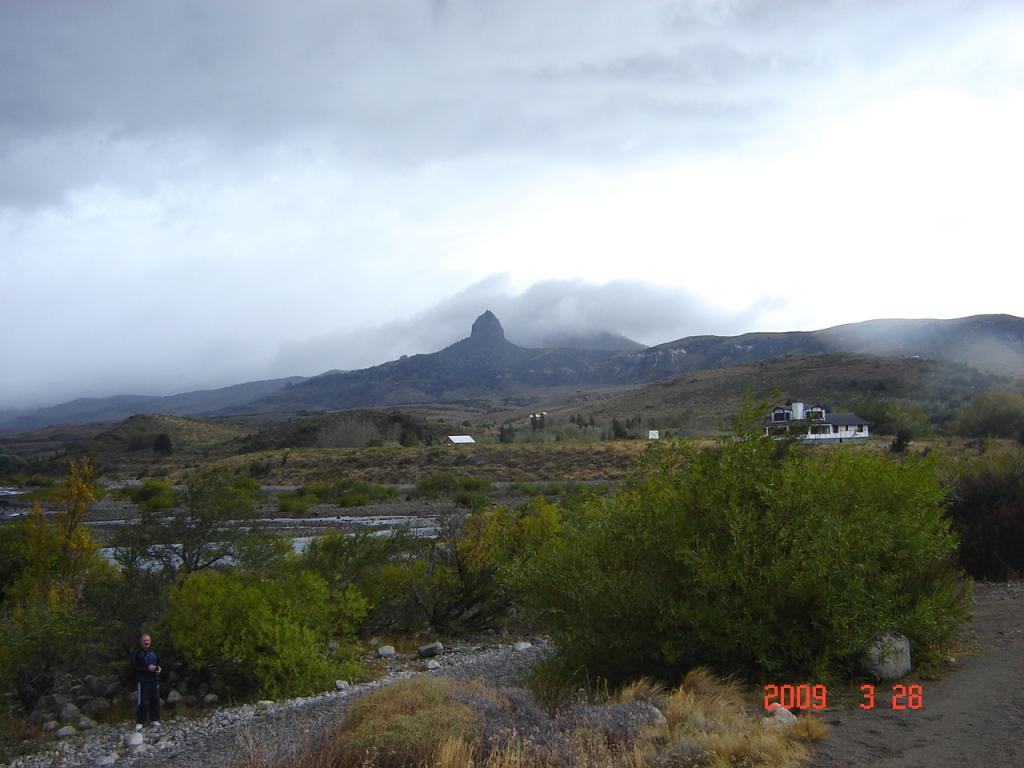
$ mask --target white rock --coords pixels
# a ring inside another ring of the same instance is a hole
[[[434,659],[430,659],[425,663],[425,668],[430,671],[438,669],[442,666],[440,663]]]
[[[141,732],[133,732],[128,735],[125,740],[126,746],[132,749],[140,749],[144,744],[144,738]]]
[[[83,716],[78,719],[77,724],[77,728],[80,730],[90,730],[96,726],[96,722],[87,716]]]
[[[796,724],[797,720],[796,716],[788,709],[778,704],[771,704],[769,707],[770,715],[762,719],[762,721],[766,727],[781,728],[787,728]]]
[[[77,734],[77,730],[74,726],[69,725],[62,727],[56,732],[57,738],[69,738]]]
[[[396,651],[394,647],[389,645],[383,645],[385,646],[380,646],[377,650],[378,657],[385,658],[393,657],[396,655]]]
[[[532,643],[525,641],[519,641],[513,644],[513,650],[517,652],[526,650],[532,647]]]
[[[862,662],[865,672],[876,679],[881,680],[896,680],[908,674],[912,670],[909,639],[897,632],[875,636],[864,655]]]

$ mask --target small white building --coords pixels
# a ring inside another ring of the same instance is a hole
[[[446,438],[445,443],[449,445],[468,445],[475,444],[475,440],[469,435],[451,435]]]
[[[831,413],[826,406],[815,404],[807,407],[803,401],[793,401],[784,405],[774,407],[764,423],[764,435],[779,438],[789,436],[798,437],[801,442],[813,443],[822,442],[843,442],[847,440],[860,440],[869,438],[869,423],[854,414],[846,413]]]
[[[660,430],[649,430],[648,440],[660,440]]]

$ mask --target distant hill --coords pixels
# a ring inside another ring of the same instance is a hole
[[[274,411],[319,408],[338,409],[454,401],[485,397],[519,396],[528,391],[571,384],[587,380],[590,372],[615,355],[610,351],[575,349],[528,349],[509,342],[498,319],[488,310],[474,321],[470,336],[436,353],[414,355],[362,370],[324,374],[284,388],[245,407],[232,409],[235,413],[250,410]]]
[[[378,442],[400,443],[404,445],[441,443],[451,431],[451,427],[396,411],[350,410],[292,419],[285,423],[265,428],[237,441],[237,453],[290,448],[338,448],[361,447]]]
[[[1020,388],[1021,380],[978,371],[965,365],[918,357],[887,357],[844,353],[807,354],[792,354],[762,361],[692,372],[634,389],[623,394],[586,403],[583,395],[577,403],[552,411],[550,422],[565,420],[571,415],[593,416],[598,423],[607,424],[613,418],[628,419],[653,428],[670,429],[682,434],[703,434],[728,428],[729,421],[739,412],[745,396],[767,397],[777,389],[779,401],[794,399],[825,405],[836,411],[848,411],[865,398],[916,402],[935,420],[950,419],[964,403],[987,390]]]
[[[120,395],[102,398],[83,398],[53,406],[16,414],[8,411],[5,420],[0,420],[0,430],[11,432],[34,430],[47,426],[61,424],[71,425],[118,421],[139,413],[157,413],[167,415],[189,416],[200,415],[252,402],[288,385],[303,381],[303,376],[251,382],[211,390],[202,390],[167,396]]]
[[[873,320],[808,332],[750,333],[732,337],[710,336],[688,337],[615,358],[611,363],[619,383],[662,379],[688,372],[736,365],[788,355],[844,352],[886,356],[915,356],[965,364],[988,373],[1024,377],[1024,319],[1008,315],[982,315],[950,320]]]
[[[1024,319],[1008,315],[982,315],[950,320],[873,320],[808,332],[750,333],[737,336],[693,336],[638,350],[636,342],[608,332],[549,338],[554,348],[525,348],[507,341],[499,319],[487,310],[473,324],[470,336],[438,352],[414,355],[361,370],[327,372],[308,379],[297,377],[258,382],[163,397],[124,396],[78,400],[0,420],[0,431],[32,430],[49,425],[117,421],[139,412],[186,416],[238,416],[473,402],[477,412],[540,402],[554,390],[631,386],[668,379],[693,372],[741,365],[794,355],[849,353],[893,357],[911,357],[962,364],[990,374],[1024,377]]]
[[[478,398],[512,399],[526,395],[538,396],[553,387],[587,387],[631,385],[667,379],[690,372],[727,367],[787,356],[847,352],[885,356],[913,356],[975,366],[989,373],[1024,376],[1024,320],[1006,315],[991,315],[949,320],[879,320],[810,332],[754,333],[731,337],[695,336],[632,352],[573,349],[527,349],[508,342],[498,319],[488,310],[475,321],[470,336],[436,353],[412,356],[362,370],[324,374],[282,389],[237,411],[269,411],[323,408],[334,409],[457,401]]]

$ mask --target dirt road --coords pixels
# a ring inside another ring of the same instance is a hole
[[[913,681],[923,686],[923,709],[893,711],[889,686],[879,684],[875,708],[866,712],[854,706],[825,716],[835,726],[830,736],[816,747],[816,757],[809,768],[944,768],[948,767],[1021,768],[1024,764],[1024,581],[1005,584],[975,584],[975,620],[966,634],[977,650],[938,681]]]

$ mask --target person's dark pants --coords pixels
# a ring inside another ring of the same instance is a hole
[[[151,682],[137,682],[137,697],[136,722],[141,725],[145,724],[147,711],[151,722],[160,720],[160,705],[159,684],[157,680]]]

